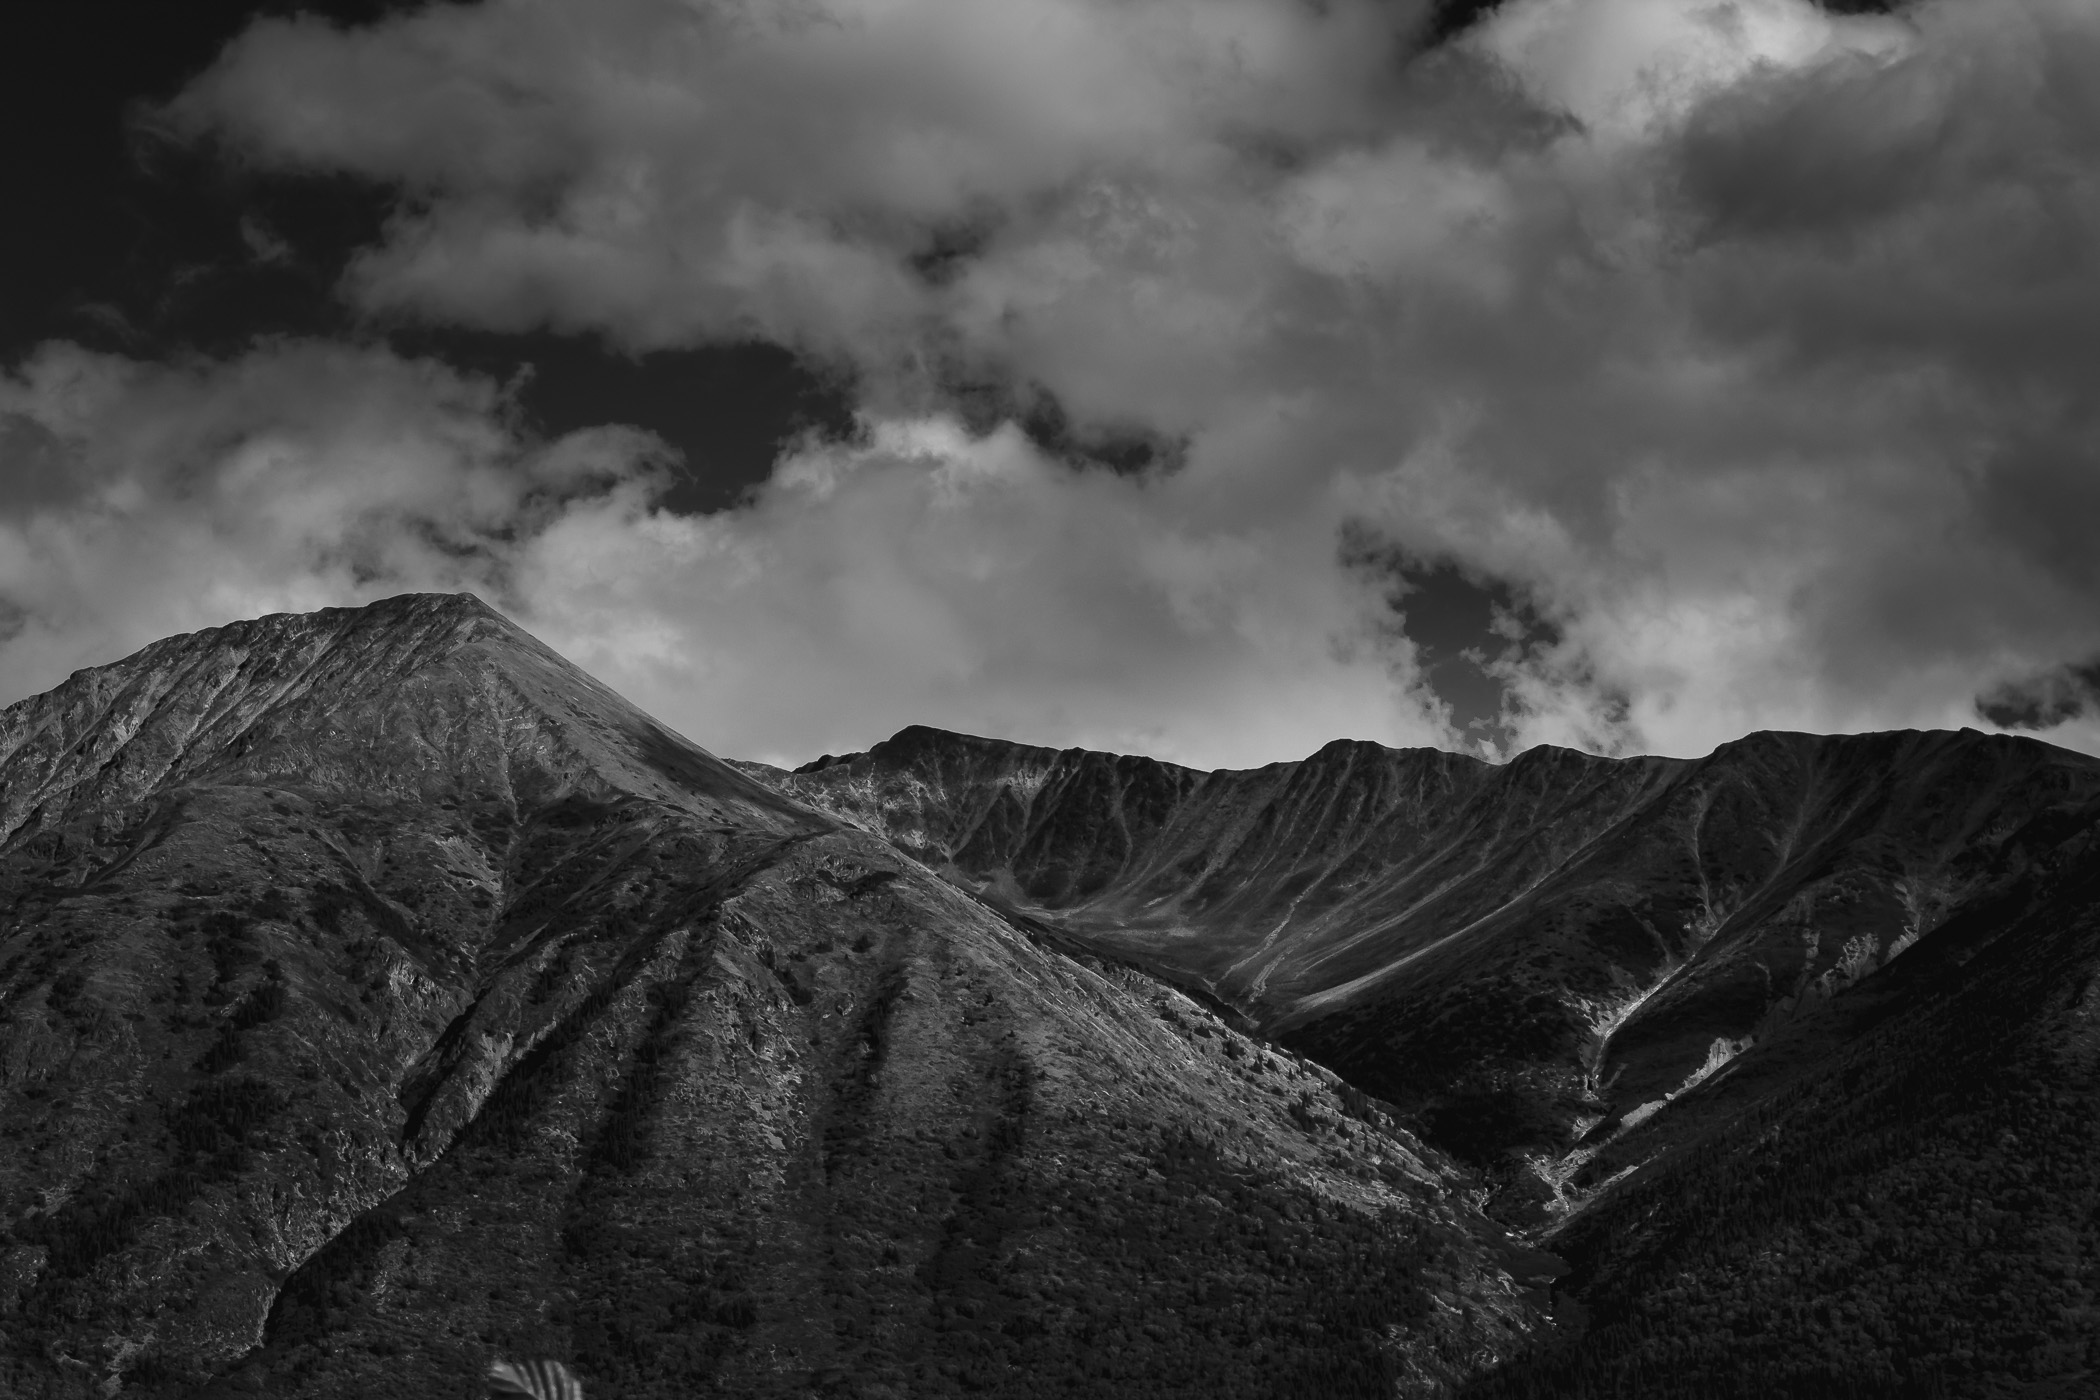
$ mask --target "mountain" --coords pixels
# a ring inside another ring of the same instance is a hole
[[[2046,850],[2100,814],[2100,761],[2025,739],[1977,734],[1753,735],[1700,760],[1610,759],[1540,747],[1503,766],[1444,752],[1336,742],[1307,760],[1246,772],[1196,773],[1147,759],[1039,749],[911,728],[869,752],[771,778],[776,789],[879,832],[962,883],[1217,998],[1367,1089],[1411,1106],[1483,1165],[1517,1152],[1551,1153],[1550,1178],[1574,1146],[1651,1115],[1748,1046],[1775,1037],[1961,910],[2025,886]]]
[[[2100,1376],[2100,762],[2030,740],[1977,733],[1755,734],[1695,761],[1534,750],[1507,764],[1339,741],[1302,762],[1222,773],[917,729],[793,773],[717,758],[654,722],[470,597],[416,596],[174,637],[0,712],[0,1386],[7,1397],[471,1394],[492,1357],[564,1359],[599,1396],[1884,1397],[2090,1395]]]
[[[8,1397],[471,1394],[492,1356],[568,1360],[598,1396],[1438,1395],[1561,1336],[1548,1281],[1564,1267],[1480,1213],[1478,1179],[1333,1070],[1257,1034],[1232,1006],[1305,981],[1152,976],[1153,935],[1025,911],[1001,882],[945,879],[925,862],[946,849],[716,758],[654,722],[470,597],[407,596],[359,609],[265,618],[165,641],[0,712],[0,1385]],[[1081,864],[1041,910],[1082,912],[1109,846],[1078,827],[1058,850]],[[1233,888],[1249,909],[1281,899],[1252,865]],[[1035,867],[999,855],[1015,891],[1044,890]],[[1162,768],[1161,812],[1202,784]]]
[[[2084,1394],[2100,1372],[2100,1214],[2092,980],[2100,954],[2100,762],[2030,740],[1977,733],[1755,734],[1699,760],[1606,759],[1546,747],[1500,767],[1453,754],[1337,742],[1303,762],[1208,775],[1147,760],[909,729],[873,749],[784,774],[744,765],[784,793],[886,836],[964,889],[1210,999],[1394,1107],[1423,1137],[1483,1171],[1494,1213],[1570,1259],[1566,1291],[1590,1311],[1592,1325],[1474,1384],[1479,1395]]]

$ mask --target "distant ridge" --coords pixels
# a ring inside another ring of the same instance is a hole
[[[1216,996],[1479,1170],[1493,1213],[1566,1257],[1561,1326],[1534,1351],[1459,1388],[1467,1399],[2067,1396],[2100,1388],[2100,938],[2100,761],[2030,739],[1965,731],[1851,735],[1753,734],[1695,760],[1605,758],[1535,749],[1500,767],[1449,754],[1338,742],[1301,762],[1206,774],[1132,757],[1033,748],[914,727],[864,753],[770,779],[785,793],[890,837],[968,890],[1169,980]]]
[[[1967,730],[1853,735],[1751,734],[1701,759],[1607,759],[1564,749],[1534,748],[1504,766],[1445,752],[1338,740],[1301,762],[1209,774],[1137,757],[1025,746],[913,726],[867,751],[771,779],[781,791],[887,836],[925,862],[1179,981],[1216,995],[1379,1094],[1502,1126],[1474,1147],[1570,1147],[1583,1120],[1607,1124],[1679,1087],[1881,965],[1959,910],[2017,883],[2062,822],[2089,822],[2100,808],[2100,761],[2030,739]]]

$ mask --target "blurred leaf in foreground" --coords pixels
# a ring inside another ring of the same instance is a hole
[[[507,1397],[528,1397],[532,1400],[582,1400],[583,1392],[580,1383],[564,1364],[556,1361],[538,1360],[522,1362],[494,1361],[490,1365],[489,1384],[491,1395],[501,1400]]]

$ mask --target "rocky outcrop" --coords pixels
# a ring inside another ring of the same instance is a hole
[[[1045,768],[1058,810],[1113,819],[1043,837],[1037,862],[1000,825],[1023,768],[946,758],[913,825],[867,832],[675,737],[470,598],[417,597],[176,637],[0,713],[0,1392],[10,1396],[467,1394],[493,1353],[568,1359],[601,1395],[1113,1395],[1436,1394],[1548,1329],[1540,1263],[1473,1208],[1467,1175],[1326,1068],[1239,1032],[1210,1005],[920,863],[979,859],[1060,909],[1104,896],[1203,786],[1197,777],[1125,760]]]

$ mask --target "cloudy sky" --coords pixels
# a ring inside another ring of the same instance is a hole
[[[1498,7],[1359,0],[496,0],[466,5],[205,3],[35,6],[8,49],[3,140],[17,192],[0,235],[0,702],[177,630],[419,589],[470,589],[716,752],[786,762],[864,746],[909,722],[1234,767],[1299,756],[1340,735],[1508,754],[1534,743],[1694,755],[1751,730],[2007,725],[2100,752],[2100,83],[2100,8],[2085,0],[1979,0],[1833,8],[1799,0],[1507,0]]]

